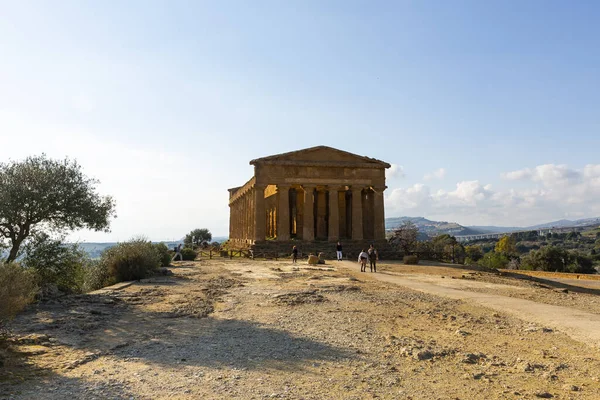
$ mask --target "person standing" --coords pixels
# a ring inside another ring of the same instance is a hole
[[[358,260],[361,266],[361,272],[366,272],[366,265],[368,257],[367,251],[366,253],[364,249],[363,249],[359,255]]]
[[[293,263],[297,263],[298,251],[297,246],[294,245],[293,247],[292,254],[292,259]]]
[[[338,240],[336,247],[337,262],[338,261],[342,261],[342,246],[340,242]]]
[[[375,249],[373,243],[369,248],[368,252],[368,256],[370,264],[370,268],[371,272],[376,272],[376,262],[378,259],[378,254],[376,249]],[[366,266],[365,269],[366,271]]]
[[[180,261],[183,261],[182,253],[181,252],[182,246],[181,242],[176,248],[175,250],[175,254],[172,260],[173,262],[178,256],[180,257]]]

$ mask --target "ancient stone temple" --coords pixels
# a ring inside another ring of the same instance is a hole
[[[385,241],[384,209],[385,169],[390,167],[389,163],[324,146],[310,148],[251,160],[255,174],[244,186],[229,189],[230,223],[230,244],[239,248],[248,248],[252,246],[266,246],[286,248],[293,242],[299,244],[335,242],[339,240],[364,243]],[[285,246],[276,245],[283,242]]]

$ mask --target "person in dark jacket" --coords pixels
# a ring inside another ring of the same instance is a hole
[[[337,262],[338,261],[342,261],[342,246],[340,242],[338,240],[336,247]]]
[[[298,251],[297,246],[293,246],[292,255],[292,259],[293,263],[297,263]]]
[[[368,255],[369,259],[371,272],[376,272],[376,262],[378,259],[378,255],[377,251],[374,247],[374,245],[371,245],[368,251]]]

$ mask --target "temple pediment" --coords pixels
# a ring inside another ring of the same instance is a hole
[[[355,154],[326,146],[317,146],[315,147],[260,158],[250,161],[250,165],[319,165],[351,167],[354,166],[365,168],[390,168],[389,164],[379,160]]]

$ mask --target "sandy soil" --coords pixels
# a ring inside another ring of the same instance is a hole
[[[86,295],[66,297],[31,308],[10,324],[13,332],[0,372],[0,399],[258,399],[271,398],[304,399],[520,399],[525,398],[600,399],[600,351],[588,343],[575,340],[560,331],[515,317],[512,313],[495,311],[467,300],[448,299],[375,279],[376,274],[360,273],[353,263],[333,263],[320,269],[309,269],[283,261],[216,260],[180,263],[173,268],[174,276],[157,278],[116,290],[105,290]],[[429,279],[462,281],[461,291],[488,291],[493,295],[522,296],[545,305],[561,302],[564,293],[507,277],[480,275],[449,267],[413,267],[389,264],[380,266],[381,271]],[[596,302],[587,308],[585,299],[597,300],[596,294],[566,292],[576,298],[567,306],[597,314]]]

